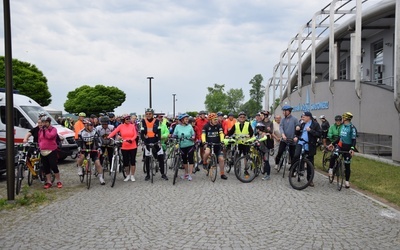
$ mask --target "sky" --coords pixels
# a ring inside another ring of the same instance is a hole
[[[100,84],[107,86],[115,86],[126,93],[126,101],[115,110],[116,114],[130,113],[134,112],[141,114],[149,105],[149,81],[146,77],[155,77],[152,81],[152,106],[156,112],[172,113],[175,93],[175,113],[205,110],[204,102],[208,87],[212,87],[216,84],[225,84],[225,90],[242,88],[245,95],[244,103],[249,99],[250,81],[256,74],[262,74],[265,86],[273,71],[273,66],[278,63],[281,52],[286,49],[291,38],[297,34],[300,28],[312,18],[313,14],[331,2],[327,0],[304,0],[300,1],[286,0],[147,0],[78,0],[59,1],[53,0],[11,0],[10,4],[11,14],[12,52],[13,58],[36,65],[46,77],[52,98],[51,107],[62,111],[69,92],[83,85],[94,86]],[[4,23],[0,28],[0,38],[3,45],[0,49],[0,54],[4,56]],[[4,5],[0,5],[1,13]]]

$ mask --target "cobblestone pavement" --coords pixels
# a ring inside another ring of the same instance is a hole
[[[118,177],[115,187],[111,189],[109,182],[102,187],[95,178],[89,191],[84,185],[79,183],[73,161],[68,161],[60,165],[64,188],[60,190],[50,190],[61,193],[72,187],[75,193],[33,210],[20,209],[0,212],[0,249],[205,249],[400,249],[400,213],[351,189],[338,192],[333,184],[329,184],[325,176],[317,174],[314,181],[315,187],[300,191],[293,190],[287,180],[273,170],[271,181],[262,181],[260,176],[251,183],[247,184],[239,182],[233,173],[229,173],[226,181],[219,178],[212,184],[202,171],[196,174],[191,182],[179,179],[176,185],[172,186],[172,172],[168,173],[170,181],[161,180],[159,172],[155,177],[155,183],[145,182],[141,162],[139,162],[135,182],[123,182],[122,175]],[[0,195],[6,195],[4,177],[0,183]],[[38,182],[32,188],[41,188]]]

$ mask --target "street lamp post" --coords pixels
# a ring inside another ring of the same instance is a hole
[[[154,77],[147,77],[148,80],[149,78],[149,108],[152,108],[152,93],[151,82],[153,78],[154,80]]]
[[[175,117],[175,103],[176,99],[175,98],[176,94],[172,94],[173,96],[173,120]]]

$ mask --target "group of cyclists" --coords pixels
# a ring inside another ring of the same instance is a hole
[[[163,114],[155,114],[152,108],[146,109],[144,118],[139,122],[136,116],[124,115],[117,121],[113,113],[96,117],[87,118],[85,113],[81,112],[78,119],[74,124],[75,138],[79,147],[77,161],[78,175],[83,175],[81,166],[85,156],[89,154],[96,168],[100,184],[105,185],[102,166],[103,158],[103,152],[107,152],[109,162],[112,162],[113,149],[110,145],[116,140],[122,141],[121,151],[126,177],[124,181],[135,181],[136,158],[139,141],[143,144],[144,154],[143,159],[146,171],[145,181],[150,180],[150,158],[152,154],[158,162],[162,179],[168,181],[165,168],[165,149],[168,138],[173,137],[177,139],[182,153],[182,162],[184,173],[181,178],[189,181],[193,180],[193,175],[200,167],[194,168],[194,154],[198,147],[200,158],[197,165],[207,168],[212,146],[215,155],[217,156],[221,179],[227,180],[224,164],[226,156],[224,140],[233,137],[238,138],[238,149],[241,156],[249,153],[250,145],[245,143],[246,139],[255,138],[260,140],[260,150],[263,156],[264,180],[270,180],[271,167],[269,159],[270,155],[274,156],[275,169],[277,169],[283,152],[288,144],[290,159],[292,166],[299,158],[302,148],[306,151],[307,158],[314,164],[314,158],[320,141],[324,148],[331,150],[346,151],[345,160],[345,187],[349,188],[350,172],[350,159],[354,155],[357,132],[351,122],[353,115],[349,112],[336,116],[334,125],[330,125],[325,116],[320,116],[321,126],[309,111],[304,112],[299,120],[292,113],[293,108],[285,104],[282,108],[283,117],[278,114],[272,120],[269,111],[260,111],[251,122],[245,112],[239,112],[236,119],[232,113],[225,115],[221,112],[208,114],[204,111],[200,111],[197,117],[192,117],[185,113],[178,116],[176,120],[167,120]],[[58,188],[62,188],[57,163],[57,159],[53,152],[57,147],[53,138],[53,128],[48,123],[49,117],[40,116],[38,122],[38,126],[30,131],[25,138],[24,143],[31,136],[38,141],[41,151],[50,151],[50,153],[42,158],[45,174],[50,174],[50,168],[55,173]],[[330,162],[329,175],[333,174],[332,170],[337,154],[333,154]],[[44,186],[46,189],[52,186],[50,175]],[[310,186],[315,186],[311,179]]]

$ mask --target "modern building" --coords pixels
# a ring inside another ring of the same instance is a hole
[[[280,104],[276,109],[276,113],[281,113],[281,106],[288,104],[294,107],[293,115],[299,118],[302,112],[309,110],[316,116],[325,115],[330,123],[334,123],[334,116],[348,111],[354,115],[353,122],[359,133],[357,140],[358,149],[363,153],[373,154],[389,157],[394,161],[400,161],[400,24],[400,6],[400,0],[362,0],[345,1],[333,0],[330,4],[315,13],[310,20],[301,27],[298,34],[289,40],[287,49],[282,52],[278,62],[273,69],[273,76],[268,80],[266,100],[266,108],[271,107],[276,99],[280,97]]]

